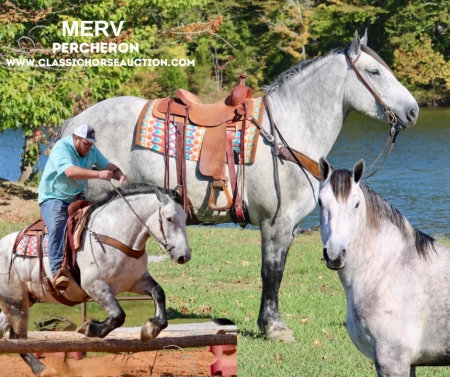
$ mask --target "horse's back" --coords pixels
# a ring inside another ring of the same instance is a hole
[[[75,128],[82,124],[90,124],[101,138],[96,137],[100,146],[116,138],[121,137],[129,132],[136,123],[139,115],[147,100],[138,97],[128,96],[110,98],[100,102],[67,121],[61,137],[64,137],[72,134]]]

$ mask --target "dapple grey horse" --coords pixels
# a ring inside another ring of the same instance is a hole
[[[173,200],[180,200],[176,191],[159,189],[147,184],[132,184],[113,191],[95,205],[86,226],[88,230],[82,237],[82,245],[78,251],[76,260],[80,270],[80,290],[71,291],[71,287],[67,287],[67,297],[73,301],[82,301],[87,296],[93,299],[108,312],[109,316],[104,322],[91,321],[85,324],[77,331],[89,337],[105,337],[109,332],[125,323],[125,314],[115,297],[118,293],[129,292],[151,296],[155,303],[155,317],[144,324],[141,330],[141,340],[145,341],[155,338],[167,325],[164,291],[150,275],[147,269],[148,261],[145,245],[151,234],[176,263],[187,263],[190,259],[190,250],[186,233],[186,215],[181,205]],[[17,233],[12,233],[0,240],[0,263],[2,270],[0,277],[0,338],[8,327],[11,339],[23,339],[27,338],[29,307],[38,301],[56,301],[40,281],[40,269],[36,258],[15,255],[8,275],[8,269],[12,255],[12,250]],[[57,375],[57,371],[42,364],[32,353],[20,355],[36,375]],[[95,242],[102,235],[114,238],[136,251],[144,251],[142,256],[134,258],[111,246]],[[51,276],[48,259],[46,256],[43,260],[47,276]],[[132,210],[123,199],[127,200]]]
[[[352,111],[357,111],[378,119],[384,119],[385,111],[358,77],[346,58],[345,50],[367,82],[398,118],[403,127],[411,126],[416,122],[419,110],[416,102],[406,88],[402,86],[385,66],[361,49],[361,39],[356,35],[348,49],[333,50],[329,54],[297,65],[280,75],[277,81],[267,88],[266,101],[270,106],[273,118],[281,132],[292,147],[315,160],[329,153],[348,114]],[[263,139],[259,142],[254,163],[245,167],[244,197],[251,223],[260,227],[262,248],[262,267],[261,272],[263,287],[258,322],[259,328],[271,338],[293,341],[293,335],[282,319],[278,305],[278,294],[284,270],[286,258],[300,220],[313,210],[317,201],[319,183],[310,173],[291,162],[279,160],[279,189],[276,183],[275,164],[272,145]],[[140,113],[147,101],[137,97],[119,97],[102,101],[66,122],[62,129],[62,136],[70,135],[78,125],[88,123],[96,129],[99,149],[112,161],[122,167],[131,182],[149,182],[162,186],[164,182],[164,155],[134,145],[135,128]],[[198,219],[205,222],[231,222],[230,214],[222,212],[218,215],[208,207],[210,180],[200,174],[197,161],[186,161],[188,194]],[[175,186],[175,158],[170,158],[170,182]],[[267,132],[272,129],[270,120],[265,111],[262,126]],[[96,198],[95,190],[102,188],[89,186],[88,193]]]
[[[362,160],[354,166],[353,173],[344,169],[332,171],[326,160],[322,159],[320,163],[321,174],[325,182],[319,196],[322,241],[324,245],[323,253],[328,268],[337,270],[346,295],[347,305],[346,326],[351,339],[360,351],[375,362],[376,369],[379,377],[415,377],[416,366],[435,366],[450,365],[450,296],[449,289],[450,249],[411,226],[405,217],[385,200],[360,181],[365,167]]]

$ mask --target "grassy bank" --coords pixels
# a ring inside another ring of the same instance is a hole
[[[187,265],[176,265],[168,260],[149,265],[150,272],[165,290],[171,319],[225,317],[233,320],[239,327],[239,349],[238,354],[239,376],[359,376],[376,376],[373,363],[359,353],[349,339],[345,326],[345,296],[336,272],[328,270],[321,259],[322,246],[318,232],[296,237],[289,254],[280,293],[280,309],[284,320],[293,331],[297,342],[292,344],[268,341],[260,335],[256,324],[261,291],[260,266],[260,237],[258,231],[229,229],[210,227],[195,228],[191,227],[188,231],[192,252],[192,259]],[[148,317],[148,302],[124,303],[128,324],[142,324]],[[418,376],[448,376],[450,368],[418,368]],[[19,226],[0,222],[0,237]],[[163,253],[154,242],[149,242],[148,249],[151,253],[159,255]],[[71,315],[79,322],[79,308],[63,308]],[[42,304],[33,308],[37,317],[44,315],[39,308]],[[100,309],[95,318],[103,319],[107,316]],[[64,315],[59,307],[53,314]]]

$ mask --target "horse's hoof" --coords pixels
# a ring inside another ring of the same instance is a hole
[[[270,340],[286,342],[289,343],[296,342],[296,341],[291,330],[287,329],[285,330],[278,330],[267,333],[267,335]]]
[[[60,374],[56,369],[47,367],[37,376],[43,377],[60,376]]]
[[[162,330],[166,327],[167,327],[167,323],[165,326],[158,325],[150,321],[147,322],[147,323],[142,326],[140,336],[142,342],[145,342],[153,339],[157,337]]]
[[[89,332],[90,326],[90,322],[87,322],[76,330],[76,332],[77,332],[84,335],[88,337],[93,336],[91,335],[90,334],[90,330]]]
[[[264,332],[270,340],[286,342],[295,342],[295,337],[294,339],[293,333],[282,320],[276,321],[271,321],[263,328]]]

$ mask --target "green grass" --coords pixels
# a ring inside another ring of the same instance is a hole
[[[283,319],[294,332],[296,343],[287,343],[270,341],[260,334],[256,324],[259,308],[261,289],[260,269],[261,265],[259,232],[254,230],[241,230],[210,227],[189,227],[188,232],[192,253],[192,260],[185,265],[176,265],[169,260],[149,265],[150,274],[160,283],[166,293],[168,309],[172,320],[203,319],[214,317],[227,317],[238,325],[238,360],[239,376],[318,376],[322,377],[341,376],[375,377],[376,373],[372,362],[361,354],[352,343],[345,328],[345,295],[336,272],[328,270],[322,260],[322,246],[318,232],[296,237],[289,253],[279,297],[279,305]],[[153,313],[148,301],[122,302],[127,315],[126,326],[141,325]],[[64,315],[78,324],[81,315],[79,307],[69,308],[48,304],[39,304],[32,308],[34,318],[45,318],[52,314]],[[450,367],[440,368],[418,368],[417,377],[450,375]],[[88,309],[88,317],[104,319],[107,314],[92,303]],[[149,241],[147,249],[151,254],[163,254],[155,242]],[[4,235],[4,226],[0,221],[0,236]]]

